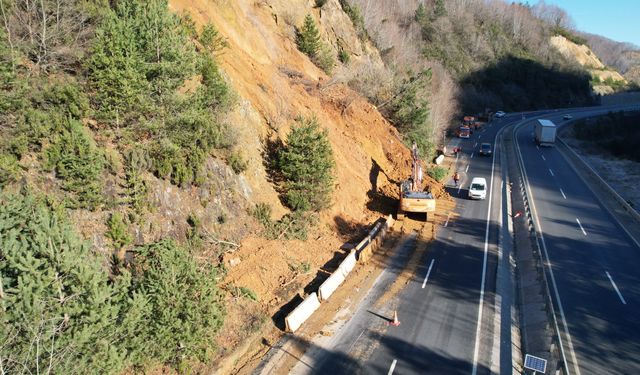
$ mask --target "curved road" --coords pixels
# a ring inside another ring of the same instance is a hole
[[[640,250],[571,167],[556,148],[538,148],[532,140],[533,123],[527,123],[517,131],[517,139],[529,186],[529,193],[535,209],[538,230],[542,235],[542,246],[553,274],[551,289],[554,296],[563,338],[563,345],[570,374],[640,374],[640,314],[638,308],[640,301]],[[562,122],[561,115],[548,117],[558,124]],[[587,116],[593,113],[587,110],[580,115]]]
[[[597,200],[555,148],[538,149],[532,141],[532,125],[518,113],[492,122],[466,140],[460,140],[463,151],[456,168],[462,173],[462,189],[449,185],[449,191],[456,201],[456,216],[437,231],[436,241],[428,245],[416,242],[415,236],[410,236],[401,246],[385,271],[348,321],[329,338],[306,353],[291,373],[296,374],[482,374],[511,372],[510,295],[496,291],[496,274],[500,256],[508,253],[511,241],[505,225],[506,214],[500,146],[495,148],[502,128],[518,123],[517,140],[535,212],[554,282],[552,289],[559,317],[563,346],[570,374],[623,374],[640,373],[640,366],[635,358],[640,354],[640,314],[634,312],[640,302],[640,278],[636,269],[640,262],[640,251]],[[400,271],[412,251],[422,251],[424,255],[409,282],[394,299],[379,307],[376,302]],[[485,177],[490,185],[486,201],[471,201],[465,197],[471,177]],[[564,113],[572,113],[576,118],[607,111],[600,107],[531,113],[525,116],[546,116],[559,124]],[[493,143],[493,157],[480,157],[477,152],[481,142]],[[402,324],[397,327],[387,326],[385,320],[393,310],[397,310]],[[494,314],[494,308],[501,310],[503,314]]]

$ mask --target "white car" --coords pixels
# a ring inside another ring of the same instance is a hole
[[[482,200],[486,199],[487,190],[487,186],[486,179],[481,177],[474,177],[471,182],[468,192],[469,199],[482,199]]]
[[[574,117],[570,114],[565,114],[563,117],[564,120],[569,120],[573,118]]]
[[[505,116],[506,114],[506,113],[502,111],[498,111],[495,113],[495,117],[497,118],[501,118]]]

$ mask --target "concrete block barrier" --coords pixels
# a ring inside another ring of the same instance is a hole
[[[346,278],[348,274],[352,271],[356,264],[356,251],[352,250],[348,256],[342,261],[336,272],[341,272],[345,278]]]
[[[290,332],[294,332],[320,307],[320,302],[316,293],[312,293],[309,295],[285,318],[286,330]]]
[[[344,281],[345,277],[340,270],[337,270],[323,282],[318,291],[318,297],[320,301],[326,301],[330,296]]]

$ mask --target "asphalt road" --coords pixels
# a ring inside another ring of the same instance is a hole
[[[569,165],[556,148],[537,148],[533,141],[533,123],[521,127],[516,134],[525,169],[543,243],[553,275],[551,288],[558,312],[568,370],[572,374],[640,374],[640,315],[637,310],[640,300],[640,275],[637,270],[640,263],[640,251],[605,208],[601,206],[594,194]],[[562,114],[548,117],[556,123],[562,123]],[[581,114],[590,115],[590,110]],[[580,114],[574,114],[574,118],[579,118]]]
[[[501,189],[500,150],[494,147],[494,156],[478,156],[479,143],[486,142],[494,144],[498,129],[510,121],[506,118],[494,122],[480,131],[476,131],[470,139],[460,140],[463,151],[459,156],[457,167],[462,177],[460,189],[450,181],[449,193],[456,199],[456,212],[444,227],[438,228],[436,240],[424,251],[426,244],[412,243],[409,248],[404,244],[398,253],[422,251],[424,255],[414,275],[398,296],[376,310],[372,304],[373,300],[365,301],[352,317],[328,342],[309,351],[291,373],[346,374],[358,373],[367,374],[489,374],[494,334],[493,304],[497,258],[497,241],[500,227]],[[468,185],[473,177],[485,177],[490,186],[486,200],[471,201],[467,199]],[[393,310],[397,310],[401,323],[398,327],[388,326],[385,317],[391,316]],[[385,272],[381,279],[394,278],[393,273]],[[373,295],[380,292],[375,290],[385,286],[373,287]]]
[[[370,293],[353,314],[332,336],[314,344],[290,373],[297,374],[468,374],[511,373],[510,338],[505,332],[509,322],[495,323],[494,308],[499,247],[498,238],[504,235],[503,189],[499,147],[495,147],[497,132],[505,126],[526,121],[521,114],[513,114],[493,122],[469,139],[460,140],[463,150],[457,167],[462,176],[461,188],[450,186],[449,191],[456,201],[456,214],[437,233],[436,240],[425,249],[414,238],[404,242]],[[516,133],[533,200],[554,277],[553,296],[559,316],[563,345],[570,374],[625,374],[640,373],[640,367],[635,359],[640,353],[640,319],[633,313],[640,300],[640,281],[637,270],[640,252],[569,166],[555,148],[538,149],[532,141],[532,125],[525,125]],[[422,251],[424,255],[416,272],[399,294],[383,306],[374,306],[376,300],[392,282],[412,251]],[[466,198],[468,185],[473,177],[485,177],[490,185],[486,201],[471,201]],[[527,113],[527,118],[543,114],[560,124],[565,113],[572,113],[576,119],[604,109],[586,109]],[[478,156],[477,151],[482,141],[494,144],[494,155],[489,157]],[[385,319],[396,309],[401,323],[398,327],[388,326]],[[501,336],[502,346],[495,340]]]

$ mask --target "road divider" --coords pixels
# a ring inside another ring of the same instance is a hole
[[[392,228],[395,221],[390,214],[384,221],[380,221],[374,225],[367,235],[349,254],[340,264],[338,268],[323,282],[319,288],[317,293],[311,293],[289,314],[285,318],[286,331],[295,332],[319,308],[322,301],[326,301],[338,288],[346,279],[346,278],[359,262],[364,263],[372,256],[374,251],[377,250],[389,229]]]
[[[287,331],[291,332],[295,332],[320,306],[320,302],[316,293],[311,293],[285,318],[285,322]]]

